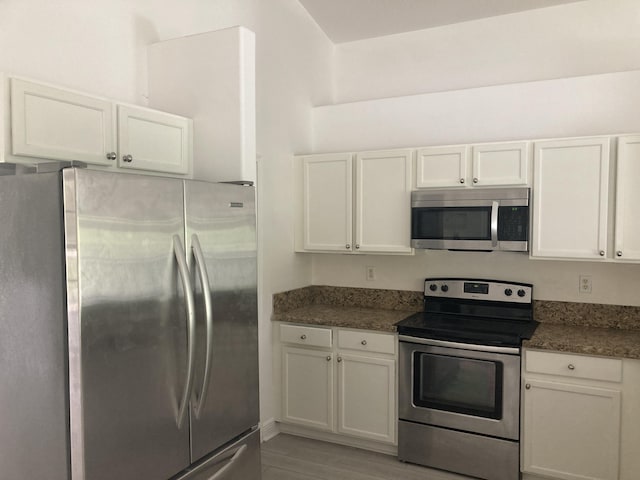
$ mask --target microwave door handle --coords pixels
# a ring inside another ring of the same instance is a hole
[[[492,247],[498,247],[498,214],[499,204],[497,201],[493,201],[491,211],[491,222],[490,226],[491,230],[491,237]]]

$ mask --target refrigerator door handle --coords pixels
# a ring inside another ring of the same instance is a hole
[[[206,400],[210,377],[213,340],[213,315],[212,302],[209,278],[202,248],[199,241],[198,237],[195,233],[192,237],[192,249],[194,254],[196,266],[198,270],[203,293],[206,323],[206,343],[205,364],[204,373],[201,390],[195,409],[195,414],[198,419]]]
[[[187,344],[187,374],[176,421],[178,429],[181,429],[188,411],[190,395],[193,385],[193,373],[195,361],[195,307],[194,292],[186,260],[185,252],[179,235],[173,235],[174,254],[176,259],[183,287],[186,302],[188,335]]]
[[[223,480],[224,476],[238,461],[248,448],[246,444],[243,444],[234,454],[226,465],[207,480]]]

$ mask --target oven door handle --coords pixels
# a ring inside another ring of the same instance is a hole
[[[491,237],[492,247],[497,247],[498,243],[498,219],[499,203],[496,201],[492,201],[491,216],[490,226],[491,230]]]
[[[454,348],[476,351],[496,353],[500,353],[518,355],[520,354],[520,348],[516,347],[508,347],[496,346],[480,345],[438,340],[415,337],[403,335],[399,335],[399,341],[418,344]]]

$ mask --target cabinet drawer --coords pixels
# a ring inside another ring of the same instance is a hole
[[[310,346],[331,348],[332,344],[332,332],[330,328],[312,327],[293,325],[280,325],[280,337],[282,342],[300,345],[306,345]]]
[[[538,373],[613,382],[622,382],[622,361],[618,359],[591,357],[579,355],[533,351],[526,351],[526,371],[530,373]]]
[[[390,334],[375,333],[363,330],[338,330],[338,347],[341,349],[347,349],[380,353],[389,354],[394,354],[395,350],[396,340],[394,335]]]

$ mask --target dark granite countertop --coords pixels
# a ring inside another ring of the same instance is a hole
[[[524,342],[524,347],[570,353],[640,359],[640,307],[536,300],[534,304],[534,317],[540,324],[532,338]],[[422,292],[314,286],[310,286],[274,295],[272,321],[395,332],[394,324],[415,312],[422,310]]]
[[[640,359],[640,330],[630,330],[596,327],[588,327],[572,325],[564,325],[541,323],[538,327],[533,337],[523,343],[524,347],[562,352],[613,357]]]
[[[274,313],[272,320],[293,323],[363,329],[391,332],[395,332],[395,323],[409,316],[415,312],[409,311],[393,310],[327,305],[318,305],[315,304],[280,313]]]

